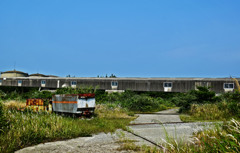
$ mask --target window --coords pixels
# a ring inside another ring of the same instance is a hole
[[[75,81],[71,81],[71,85],[77,85],[77,82]]]
[[[0,85],[2,85],[2,80],[0,80]]]
[[[18,80],[18,84],[16,85],[21,86],[22,86],[22,80]]]
[[[172,87],[172,82],[164,82],[163,86],[166,87],[170,87],[168,88]]]
[[[117,81],[113,81],[111,82],[112,86],[118,86],[118,82]]]
[[[234,83],[224,83],[224,89],[234,89]]]
[[[41,85],[45,85],[46,83],[45,79],[44,81],[43,79],[41,82]]]

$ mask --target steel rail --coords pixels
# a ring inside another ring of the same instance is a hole
[[[164,122],[164,123],[131,123],[131,124],[129,124],[129,126],[136,126],[136,125],[153,125],[154,124],[164,125],[164,124],[184,124],[184,123],[194,123],[194,122]],[[196,122],[195,123],[196,123]]]
[[[164,150],[168,150],[166,148],[161,145],[157,144],[157,143],[148,139],[133,132],[128,130],[127,132],[128,132],[134,135],[135,136],[136,136],[154,145]]]
[[[135,114],[138,115],[181,115],[178,113],[143,113],[141,114]]]

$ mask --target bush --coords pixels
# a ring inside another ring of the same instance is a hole
[[[41,91],[43,92],[37,91],[32,92],[29,96],[31,96],[28,98],[36,98],[49,99],[53,97],[51,96],[55,93],[51,93],[50,91]]]
[[[6,94],[1,90],[0,91],[0,100],[5,98]]]
[[[87,87],[77,88],[65,87],[67,88],[62,88],[56,89],[58,90],[54,93],[57,94],[74,94],[89,93],[93,93],[97,90],[95,89],[91,86]]]
[[[229,102],[240,102],[240,92],[239,91],[235,91],[233,92],[228,92],[224,93],[219,97],[223,100]]]
[[[186,112],[190,110],[191,106],[191,104],[199,104],[214,103],[218,101],[219,99],[215,96],[215,92],[211,91],[210,92],[210,88],[204,87],[199,86],[198,88],[197,86],[197,90],[192,90],[187,93],[186,94],[179,97],[177,97],[173,98],[173,102],[177,103],[178,106],[180,106],[180,112]]]
[[[105,93],[100,95],[96,94],[96,100],[98,103],[100,99],[100,103],[104,103],[109,104],[107,103],[114,104],[115,104],[127,109],[130,111],[139,112],[153,112],[167,109],[171,107],[174,107],[175,105],[169,101],[163,99],[159,97],[152,97],[147,94],[138,94],[134,92],[130,91],[126,91],[123,93],[115,93],[107,94]]]
[[[227,104],[227,108],[229,113],[229,115],[233,116],[237,116],[235,117],[240,118],[240,103],[235,102],[231,102]]]
[[[143,96],[138,95],[134,95],[131,99],[125,101],[124,105],[130,110],[133,111],[147,112],[147,111],[151,112],[149,111],[157,111],[159,108],[159,103],[152,98],[148,96],[142,95]]]
[[[191,105],[191,104],[196,103],[197,103],[197,99],[196,96],[195,96],[191,94],[188,93],[183,96],[179,97],[175,97],[173,100],[177,102],[177,106],[180,106],[179,112],[182,113],[182,112],[186,112],[190,109]]]
[[[103,90],[96,90],[95,94],[95,98],[96,102],[100,104],[105,103],[108,99],[108,93],[107,93]]]

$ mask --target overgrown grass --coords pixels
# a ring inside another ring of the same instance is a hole
[[[201,132],[198,132],[193,138],[194,141],[189,142],[184,145],[178,145],[176,142],[167,144],[166,145],[168,152],[174,152],[172,153],[179,152],[218,152],[222,153],[229,152],[240,152],[240,122],[236,120],[232,119],[230,122],[226,123],[222,126],[216,126],[215,128],[206,130]]]
[[[185,114],[180,115],[181,120],[186,122],[193,121],[223,121],[228,120],[232,118],[239,119],[240,117],[240,103],[234,102],[230,102],[228,103],[224,101],[223,102],[212,104],[192,104],[190,110]]]
[[[99,118],[132,118],[133,120],[133,117],[131,117],[135,114],[133,114],[127,110],[122,108],[118,105],[106,104],[98,104],[97,106],[96,104],[96,108],[95,112]]]
[[[10,101],[5,101],[3,104],[5,105],[7,109],[14,110],[23,110],[27,108],[26,106],[26,102],[24,101],[8,100]]]
[[[67,117],[60,116],[55,114],[51,114],[44,112],[35,113],[28,110],[22,112],[15,109],[5,109],[7,118],[6,122],[9,123],[0,136],[0,152],[12,152],[19,149],[36,144],[49,141],[68,139],[78,137],[90,136],[90,135],[101,132],[106,132],[104,133],[113,132],[119,128],[125,129],[126,125],[133,119],[124,115],[124,111],[114,111],[116,114],[112,116],[103,115],[105,108],[104,106],[100,106],[96,108],[96,110],[98,116],[94,118],[90,119],[83,119]]]
[[[199,132],[194,135],[190,141],[184,143],[180,143],[177,141],[165,141],[167,142],[162,144],[165,149],[164,150],[156,147],[152,147],[144,145],[143,146],[139,146],[135,144],[131,141],[122,141],[125,143],[121,143],[121,148],[120,146],[119,150],[132,150],[136,152],[163,153],[161,152],[174,153],[187,153],[185,152],[193,153],[191,152],[197,153],[201,153],[210,152],[214,153],[216,152],[220,153],[231,152],[240,152],[240,122],[236,120],[233,119],[229,122],[227,122],[221,126],[219,126],[219,125],[214,128]]]

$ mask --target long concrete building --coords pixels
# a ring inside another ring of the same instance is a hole
[[[237,88],[235,82],[230,78],[91,78],[87,78],[81,77],[83,78],[59,77],[4,77],[0,79],[0,86],[28,87],[38,87],[38,88],[54,90],[58,88],[69,87],[88,87],[90,86],[110,92],[118,91],[120,92],[125,90],[140,91],[147,91],[170,92],[186,92],[193,89],[196,89],[197,86],[204,86],[211,87],[211,89],[217,93],[221,93],[229,91],[232,91]]]

